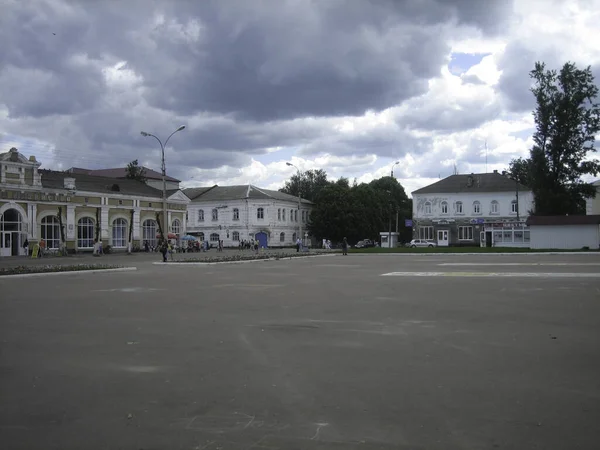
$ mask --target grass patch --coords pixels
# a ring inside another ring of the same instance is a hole
[[[175,259],[174,262],[183,263],[195,263],[202,262],[206,263],[227,262],[233,262],[244,261],[278,259],[292,258],[328,254],[332,252],[300,252],[280,253],[282,252],[272,253],[266,252],[264,253],[255,254],[243,253],[233,255],[197,258],[181,259]]]
[[[42,265],[20,266],[0,268],[0,276],[24,274],[46,273],[57,272],[73,272],[95,270],[101,270],[121,268],[124,266],[101,264],[77,264],[73,265]]]
[[[349,253],[360,253],[371,254],[394,253],[422,254],[433,253],[480,253],[484,254],[491,253],[546,253],[550,252],[597,251],[599,250],[580,249],[578,250],[542,249],[518,248],[504,247],[440,247],[410,248],[402,247],[389,249],[387,248],[374,247],[363,249],[349,249]]]

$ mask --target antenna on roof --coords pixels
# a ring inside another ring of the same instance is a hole
[[[454,175],[458,175],[459,174],[457,165],[456,164],[455,162],[454,167]]]

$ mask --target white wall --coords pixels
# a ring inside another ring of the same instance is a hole
[[[600,226],[596,225],[565,225],[561,226],[531,226],[531,249],[580,249],[587,246],[591,249],[598,249],[600,242]]]
[[[596,187],[597,194],[595,198],[586,199],[586,215],[596,215],[600,214],[600,180],[593,183]]]
[[[511,212],[511,205],[512,201],[516,200],[516,192],[500,192],[496,193],[471,193],[449,194],[413,194],[413,219],[472,218],[484,217],[488,218],[492,218],[496,217],[501,218],[512,217],[516,218],[517,214]],[[519,215],[522,220],[529,216],[529,211],[533,209],[533,195],[530,191],[519,192]],[[459,215],[456,211],[455,206],[458,201],[463,202],[463,213]],[[498,201],[498,212],[493,214],[491,210],[492,201]],[[476,200],[480,203],[480,213],[476,214],[473,210],[473,205]],[[442,214],[442,205],[444,201],[448,204],[448,214]],[[425,214],[425,208],[427,202],[431,203],[431,214]]]
[[[291,221],[290,211],[297,211],[297,202],[288,202],[269,199],[241,199],[216,202],[212,201],[190,203],[187,210],[188,214],[187,231],[191,233],[203,232],[207,241],[212,233],[219,233],[226,247],[239,245],[237,241],[233,241],[233,232],[237,231],[240,235],[240,240],[249,240],[257,233],[264,230],[270,233],[269,240],[269,247],[288,246],[294,245],[293,233],[297,233],[302,219],[302,210],[310,212],[310,208],[303,204],[303,209],[298,212],[298,221]],[[212,220],[212,208],[217,208],[219,212],[219,217],[217,221]],[[278,220],[278,209],[285,209],[285,220]],[[198,213],[200,209],[204,210],[204,222],[198,222]],[[264,219],[259,219],[257,215],[259,207],[264,209]],[[233,212],[236,207],[239,211],[239,220],[233,220]],[[302,222],[302,235],[307,231],[307,222]],[[285,235],[285,241],[280,243],[280,235],[283,231]],[[227,238],[227,229],[229,229],[229,238]],[[222,206],[228,206],[225,208],[218,208]]]

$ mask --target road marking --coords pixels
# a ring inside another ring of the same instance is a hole
[[[94,290],[91,292],[123,292],[125,293],[140,292],[163,291],[167,289],[152,288],[136,287],[131,287],[129,288],[122,288],[108,289]]]
[[[557,262],[549,262],[515,263],[479,263],[473,262],[471,263],[442,263],[437,266],[600,266],[600,263],[579,263]]]
[[[381,276],[415,277],[515,277],[538,278],[600,278],[600,273],[546,273],[524,272],[511,273],[509,272],[393,272],[389,273],[381,274]]]

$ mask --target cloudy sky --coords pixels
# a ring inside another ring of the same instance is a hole
[[[296,170],[285,165],[290,160],[301,170],[324,169],[334,179],[342,176],[366,182],[387,174],[397,160],[394,174],[409,192],[452,173],[455,164],[461,173],[485,172],[487,143],[487,170],[504,169],[511,158],[525,154],[531,144],[533,102],[528,74],[537,59],[556,69],[568,60],[600,69],[600,48],[596,43],[600,28],[600,0],[163,0],[0,0],[0,152],[14,146],[27,156],[34,154],[45,168],[65,169],[73,166],[93,168],[119,167],[134,159],[151,168],[160,169],[160,148],[155,140],[140,136],[141,129],[165,138],[180,125],[188,127],[171,138],[166,151],[167,173],[184,181],[184,186],[250,183],[267,188],[278,188]]]

